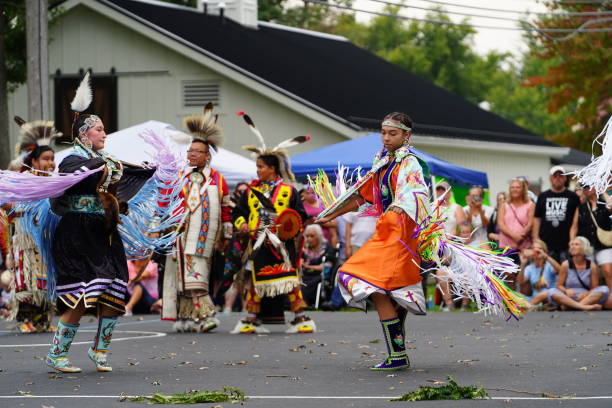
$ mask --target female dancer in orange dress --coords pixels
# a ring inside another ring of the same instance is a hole
[[[425,314],[425,302],[421,284],[420,265],[416,229],[422,218],[427,215],[428,189],[425,180],[423,167],[428,171],[427,165],[408,151],[412,121],[405,113],[391,113],[385,117],[381,127],[381,138],[384,148],[376,157],[372,176],[358,190],[358,194],[352,196],[344,206],[317,221],[321,224],[347,212],[354,211],[366,202],[372,205],[374,210],[382,214],[378,220],[374,236],[340,268],[338,279],[341,291],[350,306],[365,309],[365,299],[371,298],[379,315],[389,354],[386,360],[370,369],[377,370],[394,370],[408,368],[409,363],[404,344],[404,320],[406,316],[406,309],[415,314]]]

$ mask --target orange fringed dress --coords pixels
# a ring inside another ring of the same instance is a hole
[[[417,225],[426,214],[426,207],[428,200],[428,188],[424,180],[423,169],[419,160],[402,147],[392,156],[388,154],[376,160],[374,166],[379,168],[359,190],[359,194],[371,205],[363,215],[380,215],[373,237],[365,243],[362,248],[341,266],[338,276],[341,291],[349,306],[365,309],[365,301],[371,294],[376,292],[389,294],[397,303],[416,314],[425,314],[425,302],[421,284],[420,263],[417,253],[417,237],[415,233]],[[389,210],[392,205],[402,209],[404,213],[398,214]],[[386,159],[386,164],[379,162]]]

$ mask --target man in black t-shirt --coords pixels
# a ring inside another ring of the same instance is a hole
[[[547,244],[549,255],[559,262],[565,261],[568,257],[568,251],[570,236],[575,236],[578,226],[578,208],[580,201],[577,194],[567,189],[567,176],[564,175],[565,171],[563,167],[559,166],[555,166],[550,169],[550,177],[551,189],[544,192],[539,196],[537,200],[532,231],[532,235],[534,240],[539,238]]]

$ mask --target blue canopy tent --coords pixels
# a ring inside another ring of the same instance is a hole
[[[292,157],[292,172],[299,178],[305,178],[307,174],[314,175],[319,168],[332,176],[338,168],[338,163],[353,169],[361,166],[365,171],[371,168],[373,158],[376,152],[381,149],[380,134],[374,133],[369,135],[324,147],[300,154]],[[432,175],[446,179],[455,184],[466,186],[478,185],[487,188],[488,182],[486,173],[461,167],[445,161],[436,157],[413,148],[413,153],[428,163]]]

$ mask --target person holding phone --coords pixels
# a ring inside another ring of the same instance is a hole
[[[469,193],[466,197],[467,206],[463,207],[463,209],[466,215],[466,222],[474,227],[471,238],[471,245],[477,247],[487,242],[488,242],[487,231],[489,223],[494,211],[492,207],[483,204],[484,196],[484,189],[479,186],[474,186],[469,191]]]

